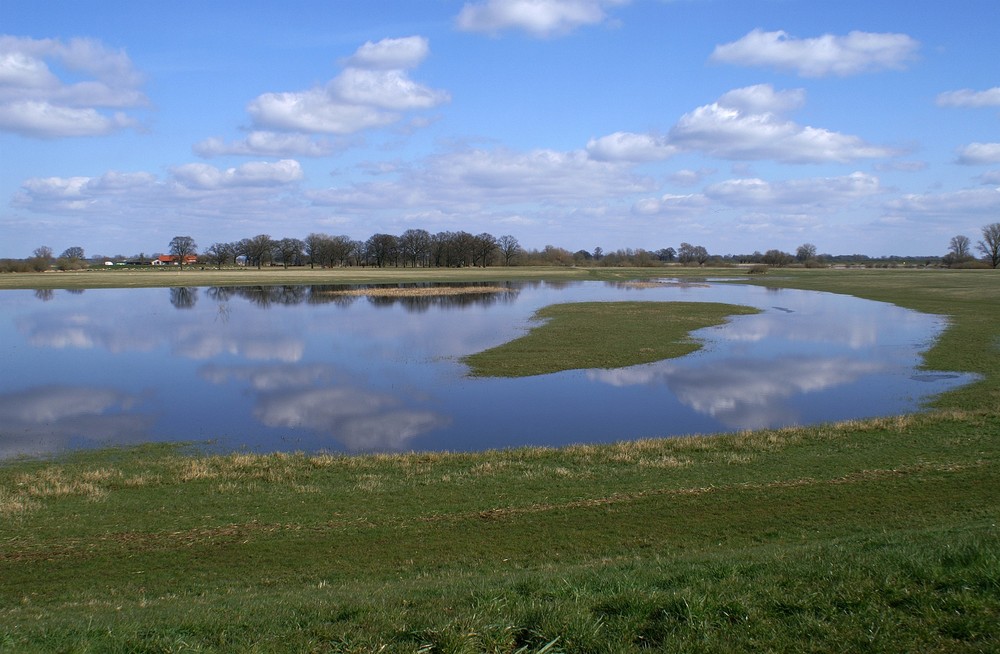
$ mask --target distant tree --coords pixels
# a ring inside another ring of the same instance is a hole
[[[205,252],[209,262],[216,264],[219,269],[230,260],[235,260],[236,252],[236,246],[231,243],[225,243],[215,242]]]
[[[496,237],[484,232],[474,237],[472,246],[473,258],[472,262],[474,266],[478,265],[484,269],[490,264],[499,247]]]
[[[766,251],[762,257],[762,263],[776,267],[782,267],[791,263],[795,258],[790,254],[777,249],[773,249]]]
[[[971,253],[971,242],[969,238],[963,235],[957,235],[951,238],[949,245],[949,250],[943,260],[945,264],[950,266],[964,262],[972,258]]]
[[[296,265],[302,257],[305,246],[303,240],[292,238],[283,238],[273,244],[275,259],[279,260],[285,269],[290,265]]]
[[[378,233],[373,235],[365,242],[364,246],[365,256],[368,261],[381,268],[391,264],[397,264],[399,251],[398,246],[398,238],[394,235],[383,233]]]
[[[802,263],[814,260],[817,254],[817,250],[816,246],[810,243],[805,243],[797,248],[795,257],[798,262]]]
[[[677,256],[677,253],[675,249],[671,247],[667,247],[657,251],[657,257],[660,261],[667,262],[671,262],[675,260]]]
[[[81,260],[85,259],[84,248],[77,246],[66,248],[59,258],[77,260]]]
[[[685,242],[680,245],[677,252],[678,260],[682,263],[697,263],[702,266],[708,260],[709,255],[706,249],[702,246],[695,246]]]
[[[982,229],[983,240],[977,242],[977,249],[982,252],[986,261],[995,269],[1000,267],[1000,222],[985,225]]]
[[[503,266],[510,266],[515,258],[522,252],[521,246],[516,238],[511,235],[503,235],[498,240],[498,247],[503,260]]]
[[[327,235],[318,233],[311,233],[303,240],[305,253],[310,267],[312,270],[317,262],[322,265],[327,255],[327,251],[330,246],[331,237]]]
[[[599,261],[603,258],[604,254],[603,248],[599,246],[594,248],[593,253],[593,260]]]
[[[183,268],[185,256],[186,257],[197,253],[197,245],[193,238],[189,236],[176,236],[170,241],[169,248],[169,253],[177,258],[178,264]]]
[[[409,263],[413,267],[424,267],[428,265],[431,254],[431,237],[430,233],[422,229],[408,229],[399,236],[398,244],[404,267]]]
[[[264,262],[270,260],[274,242],[270,235],[265,234],[261,234],[251,238],[240,241],[240,253],[247,258],[247,265],[255,265],[259,270]]]

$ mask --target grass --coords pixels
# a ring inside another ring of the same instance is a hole
[[[943,396],[920,414],[809,427],[554,449],[534,448],[472,454],[444,453],[355,457],[295,454],[206,456],[163,444],[0,464],[0,652],[273,652],[760,652],[984,652],[1000,650],[1000,447],[1000,276],[989,271],[889,271],[797,271],[755,279],[756,283],[850,293],[950,316],[951,328],[925,353],[929,367],[978,372],[983,381]],[[603,279],[630,278],[644,271],[600,271]]]
[[[700,344],[689,336],[693,330],[723,323],[728,316],[758,312],[753,308],[713,303],[681,302],[584,302],[549,306],[538,310],[531,320],[542,323],[523,337],[465,358],[473,375],[515,377],[545,374],[570,369],[623,367],[683,356],[699,348]]]

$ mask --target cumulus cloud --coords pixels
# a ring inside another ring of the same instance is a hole
[[[969,107],[973,108],[988,107],[1000,107],[1000,87],[994,87],[990,89],[982,91],[976,91],[969,89],[964,89],[945,92],[938,95],[936,101],[939,106],[954,107]]]
[[[1000,143],[983,143],[975,142],[961,148],[958,154],[957,163],[965,165],[986,165],[1000,163]]]
[[[732,206],[812,206],[841,205],[862,198],[873,196],[881,192],[878,177],[861,172],[854,172],[847,176],[791,180],[779,182],[769,182],[758,178],[728,180],[705,188],[705,197]]]
[[[422,62],[429,54],[429,44],[425,38],[416,36],[401,38],[389,38],[376,42],[367,42],[356,50],[355,54],[344,61],[346,67],[376,70],[402,70],[414,68]]]
[[[583,26],[599,24],[609,19],[605,8],[626,4],[630,0],[487,0],[483,2],[465,3],[456,20],[458,28],[465,31],[495,34],[508,29],[522,30],[536,37],[547,37],[565,34]]]
[[[647,192],[654,188],[653,180],[633,174],[629,166],[621,163],[595,160],[582,150],[568,152],[543,149],[521,152],[504,149],[470,149],[429,157],[422,165],[402,171],[398,180],[391,182],[375,182],[311,193],[310,197],[318,204],[351,211],[406,208],[437,209],[448,211],[471,211],[480,209],[484,204],[501,205],[527,205],[580,206],[638,192]]]
[[[907,63],[914,59],[919,48],[919,42],[905,34],[852,31],[845,36],[827,34],[819,37],[802,39],[791,36],[785,31],[766,31],[755,29],[739,40],[716,46],[710,58],[712,61],[746,66],[762,66],[791,71],[806,77],[847,76],[876,71],[904,69]]]
[[[633,204],[633,212],[640,215],[674,214],[702,212],[708,207],[722,205],[726,207],[767,209],[773,212],[804,212],[813,213],[831,210],[857,201],[876,196],[882,192],[878,177],[861,172],[855,172],[844,176],[797,179],[773,182],[757,178],[742,178],[728,180],[708,186],[700,193],[679,195],[667,194],[657,198],[644,198]]]
[[[669,143],[683,149],[698,150],[724,159],[745,160],[771,159],[787,163],[820,163],[829,162],[846,163],[857,159],[890,156],[896,153],[888,148],[869,144],[858,137],[809,126],[803,126],[782,117],[782,113],[801,106],[804,101],[804,92],[800,89],[776,92],[770,85],[758,85],[728,92],[714,103],[702,106],[682,116],[669,133]]]
[[[274,132],[273,131],[251,131],[244,139],[228,142],[216,137],[211,137],[196,144],[193,149],[196,154],[205,158],[228,155],[321,157],[331,155],[344,147],[344,143],[326,139],[317,139],[307,134]]]
[[[363,45],[346,62],[344,70],[324,86],[301,91],[265,93],[250,102],[247,109],[255,125],[263,130],[275,130],[315,134],[352,134],[366,129],[382,127],[398,122],[403,118],[403,112],[433,108],[451,100],[447,92],[430,88],[412,80],[407,72],[425,58],[430,49],[425,38],[415,36],[399,39],[388,39]]]
[[[287,184],[300,180],[304,175],[298,161],[286,159],[276,162],[249,162],[240,166],[223,170],[207,164],[199,163],[184,164],[171,169],[174,180],[187,188],[208,190],[221,188],[275,186]]]
[[[304,175],[300,165],[296,160],[283,160],[276,162],[249,162],[237,167],[222,169],[202,163],[183,164],[172,168],[167,178],[159,178],[151,173],[110,171],[100,176],[30,178],[24,181],[11,202],[12,206],[34,212],[62,215],[130,215],[135,220],[149,220],[161,224],[164,217],[223,215],[263,216],[289,212],[289,193]]]
[[[49,138],[104,135],[138,123],[122,109],[147,105],[147,99],[140,89],[143,79],[124,51],[112,51],[97,40],[77,38],[68,41],[0,36],[0,129],[38,138]],[[64,81],[51,70],[50,62],[83,79],[75,82]]]
[[[958,216],[981,217],[992,217],[1000,213],[1000,187],[979,187],[939,193],[906,194],[885,204],[889,215],[920,216],[936,218],[954,218]]]
[[[645,162],[663,160],[673,155],[678,150],[673,146],[669,145],[664,137],[647,134],[641,134],[626,132],[617,132],[597,139],[591,139],[586,146],[587,151],[592,158],[601,161],[614,161]]]

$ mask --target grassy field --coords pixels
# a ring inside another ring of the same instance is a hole
[[[161,446],[0,463],[0,652],[62,652],[312,651],[317,652],[992,652],[1000,649],[1000,274],[993,271],[800,270],[768,274],[752,283],[847,293],[949,316],[952,326],[925,355],[929,368],[978,372],[983,381],[944,395],[920,414],[803,428],[553,449],[525,449],[474,454],[420,454],[358,457],[293,454],[209,456]],[[663,270],[552,270],[563,278],[625,280]],[[487,270],[474,280],[510,279],[507,269]],[[413,281],[400,273],[350,282]]]

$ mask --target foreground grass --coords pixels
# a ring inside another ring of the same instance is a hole
[[[700,345],[688,335],[692,331],[724,322],[727,317],[758,312],[754,308],[712,303],[682,302],[584,302],[549,306],[538,310],[531,320],[541,323],[523,337],[465,358],[472,375],[514,377],[537,375],[572,369],[597,368],[618,368],[683,356],[698,349]]]
[[[204,456],[159,446],[81,454],[50,461],[24,460],[0,465],[0,651],[615,652],[754,652],[763,651],[984,652],[1000,650],[1000,467],[1000,277],[992,273],[803,271],[760,283],[846,292],[950,316],[952,327],[926,354],[934,368],[980,372],[982,382],[939,398],[934,408],[918,415],[723,436],[640,441],[611,445],[479,453],[351,457],[292,454]]]

